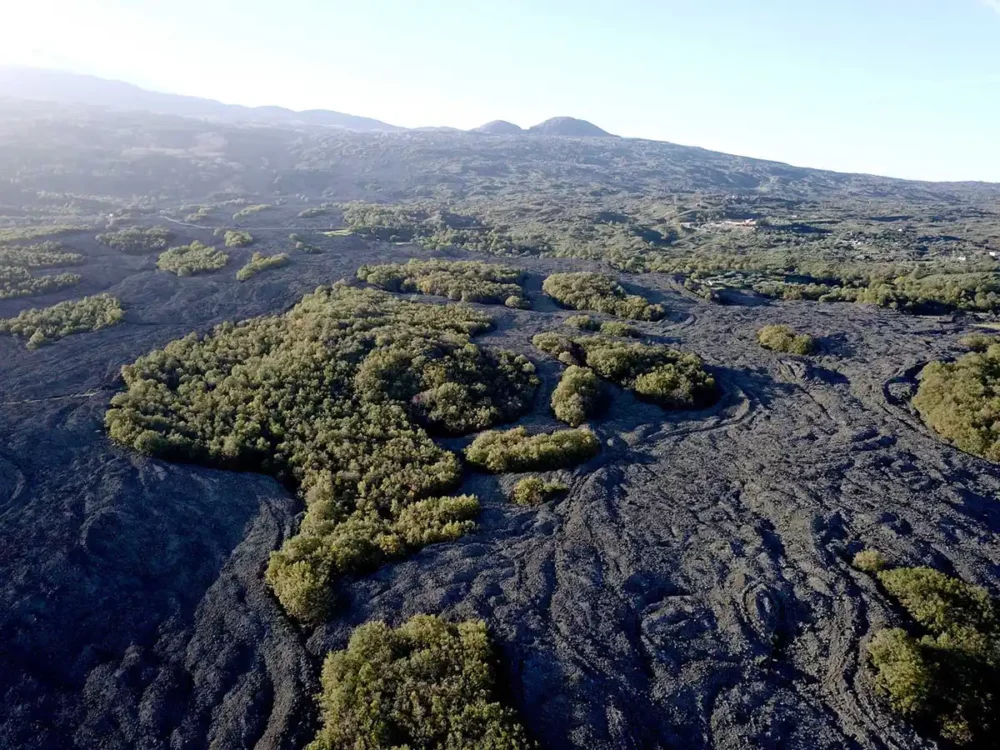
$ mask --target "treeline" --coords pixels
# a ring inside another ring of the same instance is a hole
[[[562,305],[573,309],[594,311],[616,316],[638,320],[657,320],[663,317],[665,312],[662,306],[650,303],[641,296],[628,294],[622,286],[606,275],[589,272],[552,273],[543,282],[543,291]]]
[[[515,418],[529,407],[539,382],[531,364],[524,356],[480,348],[469,339],[492,326],[489,318],[463,305],[419,305],[376,290],[351,288],[342,284],[310,294],[285,315],[221,325],[206,337],[186,336],[122,369],[127,391],[114,397],[106,421],[112,439],[151,455],[268,472],[300,488],[307,511],[298,534],[272,556],[266,578],[287,611],[297,619],[319,620],[330,605],[334,578],[348,572],[371,569],[383,560],[431,542],[453,538],[470,528],[478,506],[475,498],[445,496],[458,482],[461,471],[457,456],[435,445],[427,431],[458,435]]]
[[[18,336],[25,338],[27,348],[34,349],[71,334],[99,330],[120,322],[123,317],[123,311],[118,300],[106,293],[76,300],[66,301],[47,308],[25,310],[14,318],[0,319],[0,332]]]
[[[504,265],[495,265],[477,261],[410,260],[407,264],[396,263],[361,267],[357,272],[357,278],[387,291],[398,292],[416,292],[447,297],[451,300],[489,304],[504,304],[510,307],[526,307],[528,303],[524,296],[522,285],[525,273],[522,269]]]

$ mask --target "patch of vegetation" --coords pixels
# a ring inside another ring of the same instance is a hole
[[[142,254],[161,251],[168,247],[169,243],[173,236],[171,231],[163,227],[146,228],[142,227],[131,227],[115,231],[103,233],[96,235],[97,241],[111,248],[127,254]]]
[[[28,241],[35,239],[91,229],[91,227],[84,225],[59,225],[26,226],[22,227],[0,227],[0,243],[10,243]]]
[[[251,233],[243,230],[227,230],[224,234],[224,244],[228,247],[242,247],[247,246],[253,243],[254,239]]]
[[[0,247],[0,266],[10,266],[22,268],[50,268],[77,265],[84,262],[84,256],[78,253],[66,252],[57,242],[45,242],[33,245],[25,246]]]
[[[197,240],[188,245],[171,248],[160,255],[157,264],[158,269],[170,272],[182,277],[219,270],[228,263],[229,257],[226,253],[218,249],[205,245]]]
[[[81,275],[70,273],[53,274],[36,276],[24,268],[9,266],[0,266],[0,299],[4,299],[43,294],[54,291],[74,285],[81,281]]]
[[[576,310],[589,310],[637,320],[657,320],[663,317],[665,312],[662,306],[649,303],[645,298],[637,295],[629,295],[621,285],[606,275],[590,272],[552,273],[543,282],[543,291],[562,305]]]
[[[563,325],[581,330],[594,332],[599,330],[601,326],[601,322],[589,315],[576,315],[568,317],[563,321]]]
[[[196,223],[201,222],[209,218],[213,210],[213,206],[202,205],[198,206],[192,206],[184,209],[190,211],[184,217],[184,221],[191,223]]]
[[[518,481],[514,486],[511,493],[511,499],[515,504],[523,506],[536,506],[560,496],[569,490],[568,486],[559,482],[547,482],[536,476],[529,476]]]
[[[298,218],[312,218],[329,215],[331,212],[331,207],[325,205],[309,207],[299,212]]]
[[[357,272],[358,278],[382,289],[394,292],[417,292],[447,297],[453,300],[490,304],[505,304],[510,307],[520,307],[524,303],[522,286],[524,271],[518,268],[475,261],[410,260],[407,264],[387,264],[361,267]]]
[[[551,332],[535,335],[532,341],[536,348],[557,358],[565,364],[587,366],[602,377],[634,392],[667,408],[685,409],[707,407],[718,399],[718,392],[714,378],[705,371],[702,361],[696,355],[682,353],[664,346],[620,341],[601,336],[590,336],[571,338]]]
[[[962,450],[995,461],[1000,461],[1000,436],[995,427],[1000,421],[1000,345],[993,344],[984,352],[970,352],[951,362],[932,362],[923,369],[913,404],[926,422],[940,435]]]
[[[465,457],[472,466],[496,473],[538,471],[568,468],[588,460],[600,451],[600,443],[595,434],[587,429],[570,429],[532,435],[522,426],[505,431],[488,431],[478,436],[465,450]]]
[[[625,338],[637,338],[641,335],[639,331],[633,327],[623,322],[617,321],[605,321],[600,324],[600,333],[606,336]]]
[[[288,255],[284,253],[277,254],[272,256],[266,256],[259,252],[254,252],[250,260],[237,272],[236,277],[240,282],[245,281],[257,274],[266,270],[281,267],[290,263],[290,259]]]
[[[234,213],[232,217],[234,220],[251,216],[274,207],[272,204],[255,204],[246,206]]]
[[[551,397],[551,405],[556,418],[576,428],[596,412],[601,396],[601,383],[597,375],[589,368],[571,365],[564,372]]]
[[[526,410],[539,383],[532,364],[523,356],[480,348],[469,339],[492,326],[489,317],[462,305],[426,305],[402,300],[384,292],[338,285],[311,293],[284,315],[219,326],[207,337],[186,336],[122,369],[127,391],[114,397],[106,421],[112,439],[147,454],[269,473],[300,489],[307,508],[299,533],[272,555],[266,578],[288,613],[307,622],[322,619],[332,601],[332,583],[342,574],[374,568],[386,559],[437,541],[453,539],[471,528],[479,505],[474,497],[442,497],[459,482],[461,471],[456,455],[437,446],[428,433],[461,434],[515,418]]]
[[[873,549],[866,549],[857,553],[852,560],[852,566],[861,571],[873,574],[886,567],[887,561],[884,556],[880,551]]]
[[[762,347],[773,351],[803,355],[812,354],[816,349],[816,341],[807,334],[798,334],[792,329],[785,325],[767,325],[757,331],[758,342]]]
[[[98,330],[117,324],[123,317],[123,311],[118,300],[106,293],[75,300],[62,302],[50,307],[25,310],[14,318],[0,319],[0,332],[27,338],[26,348],[33,349],[72,334]]]
[[[294,242],[294,249],[307,254],[317,254],[322,253],[322,249],[308,242],[300,235],[296,233],[289,234],[290,241]]]
[[[355,630],[346,649],[328,654],[323,667],[319,700],[323,726],[309,750],[455,749],[527,750],[536,746],[527,739],[514,712],[499,701],[490,639],[483,621],[468,621],[450,624],[435,616],[417,615],[395,630],[381,621],[368,622]]]
[[[965,348],[975,352],[985,352],[991,345],[1000,344],[1000,337],[982,333],[971,333],[960,338],[958,343]]]
[[[877,570],[876,576],[884,588],[913,619],[917,633],[894,627],[878,632],[869,645],[869,654],[876,673],[876,688],[887,697],[896,712],[959,746],[991,746],[1000,710],[1000,627],[995,604],[985,590],[926,567]]]

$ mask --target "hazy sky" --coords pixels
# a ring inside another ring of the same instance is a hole
[[[298,109],[323,108],[370,116],[403,126],[446,125],[468,128],[499,117],[526,126],[558,114],[585,118],[617,134],[665,140],[803,165],[929,179],[1000,180],[1000,0],[618,0],[607,2],[548,0],[491,2],[426,0],[5,0],[0,31],[0,62],[53,67],[126,80],[151,88],[251,105],[274,104]]]

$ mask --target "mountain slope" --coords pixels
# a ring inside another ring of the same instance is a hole
[[[563,116],[551,118],[528,129],[528,133],[545,135],[579,137],[613,137],[612,134],[587,121],[570,117]]]
[[[521,134],[525,131],[516,124],[503,120],[495,120],[473,129],[472,132],[494,135],[516,135]]]

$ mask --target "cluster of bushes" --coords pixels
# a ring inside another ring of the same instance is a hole
[[[695,355],[682,353],[664,346],[620,341],[602,336],[568,337],[552,332],[535,335],[532,341],[536,348],[559,359],[563,364],[586,366],[604,378],[668,408],[700,408],[714,403],[718,397],[718,391],[714,378],[706,372],[700,358]]]
[[[320,248],[308,242],[300,235],[296,233],[289,234],[290,241],[294,243],[294,248],[299,251],[309,254],[318,254],[322,252]]]
[[[543,291],[562,305],[574,309],[601,312],[611,315],[638,320],[657,320],[663,317],[665,312],[662,306],[649,303],[645,298],[637,295],[629,295],[621,285],[606,275],[590,272],[551,273],[543,282]]]
[[[163,227],[144,228],[140,227],[132,227],[111,232],[103,233],[96,235],[97,241],[111,248],[127,254],[142,254],[165,250],[173,236],[169,230]]]
[[[470,621],[451,624],[435,616],[418,615],[394,629],[380,621],[369,622],[355,629],[346,649],[329,653],[323,666],[319,699],[323,726],[309,750],[455,749],[524,750],[535,747],[526,737],[513,710],[499,702],[491,643],[484,622]]]
[[[599,332],[607,336],[627,338],[637,338],[641,335],[638,330],[621,321],[606,321],[602,322],[589,315],[575,315],[567,318],[563,321],[564,325],[586,331]]]
[[[198,241],[194,241],[190,245],[175,247],[160,254],[157,263],[158,269],[170,272],[182,277],[189,276],[200,273],[215,271],[224,267],[229,262],[229,256],[221,250],[205,245]]]
[[[972,333],[964,336],[959,339],[959,344],[971,351],[978,352],[985,352],[991,345],[1000,344],[1000,337],[982,333]]]
[[[213,209],[211,206],[202,205],[196,206],[188,207],[189,212],[184,217],[184,221],[191,223],[197,223],[209,218]]]
[[[300,489],[307,508],[299,533],[272,555],[266,579],[290,615],[309,622],[323,617],[331,601],[332,583],[340,574],[374,568],[383,560],[432,542],[452,539],[470,528],[479,504],[474,497],[443,497],[461,478],[458,457],[435,444],[427,430],[456,435],[512,419],[528,408],[539,383],[532,364],[523,356],[479,348],[470,337],[491,327],[490,318],[463,305],[428,305],[406,301],[380,291],[338,285],[320,288],[283,315],[218,326],[208,337],[186,336],[122,369],[127,391],[114,397],[105,421],[112,439],[148,454],[270,473]]]
[[[44,225],[40,226],[5,227],[0,228],[0,243],[8,243],[28,241],[44,237],[91,229],[92,227],[80,225]]]
[[[81,254],[64,251],[58,243],[52,241],[26,246],[0,247],[0,266],[9,266],[23,268],[50,268],[77,265],[83,262],[84,258]]]
[[[474,466],[494,473],[523,472],[567,468],[584,462],[597,455],[600,449],[600,442],[594,433],[585,429],[569,429],[532,435],[522,426],[504,431],[488,431],[478,436],[465,450],[465,456],[468,462]]]
[[[358,278],[382,289],[395,292],[416,292],[448,297],[449,299],[488,304],[505,304],[509,307],[526,307],[528,303],[524,298],[522,284],[525,272],[521,269],[504,265],[496,265],[475,261],[410,260],[407,264],[387,264],[361,267],[357,272]]]
[[[784,325],[767,325],[757,331],[758,342],[762,347],[773,351],[803,355],[808,355],[816,351],[816,343],[814,338],[807,334],[797,334],[791,327]]]
[[[250,260],[237,272],[236,277],[240,282],[245,281],[259,273],[266,270],[281,267],[288,264],[290,260],[289,256],[285,253],[281,253],[271,256],[266,256],[259,252],[254,252]]]
[[[876,687],[887,697],[895,711],[959,746],[992,746],[997,719],[1000,714],[1000,624],[995,603],[985,590],[927,567],[883,569],[884,560],[855,560],[855,565],[874,573],[888,594],[899,603],[910,617],[915,627],[885,629],[875,635],[867,649],[876,672]]]
[[[271,204],[255,204],[246,206],[234,213],[232,217],[234,220],[253,215],[273,207]]]
[[[63,302],[47,308],[25,310],[14,318],[0,319],[0,332],[27,338],[27,348],[34,349],[71,334],[99,330],[118,323],[124,315],[118,299],[106,294],[101,294],[80,299]]]
[[[242,247],[247,246],[253,243],[254,239],[250,232],[241,230],[226,230],[224,234],[224,243],[226,247]]]
[[[299,212],[298,218],[313,218],[328,215],[331,213],[331,207],[326,205],[321,205],[319,206],[309,207]]]
[[[35,277],[28,269],[12,266],[0,266],[0,299],[4,299],[42,294],[54,291],[79,283],[81,279],[80,275],[71,273],[49,274]]]
[[[561,421],[573,427],[579,426],[597,411],[601,396],[601,383],[597,375],[589,368],[571,365],[564,372],[551,398],[551,406],[556,417]]]
[[[529,476],[518,481],[514,486],[511,493],[511,499],[515,504],[525,506],[536,506],[555,498],[569,491],[568,485],[558,482],[547,482],[536,476]]]
[[[994,344],[983,352],[970,352],[951,362],[932,362],[923,369],[913,404],[927,423],[939,434],[950,441],[961,450],[995,461],[1000,461],[1000,434],[995,427],[1000,421],[1000,345]]]

